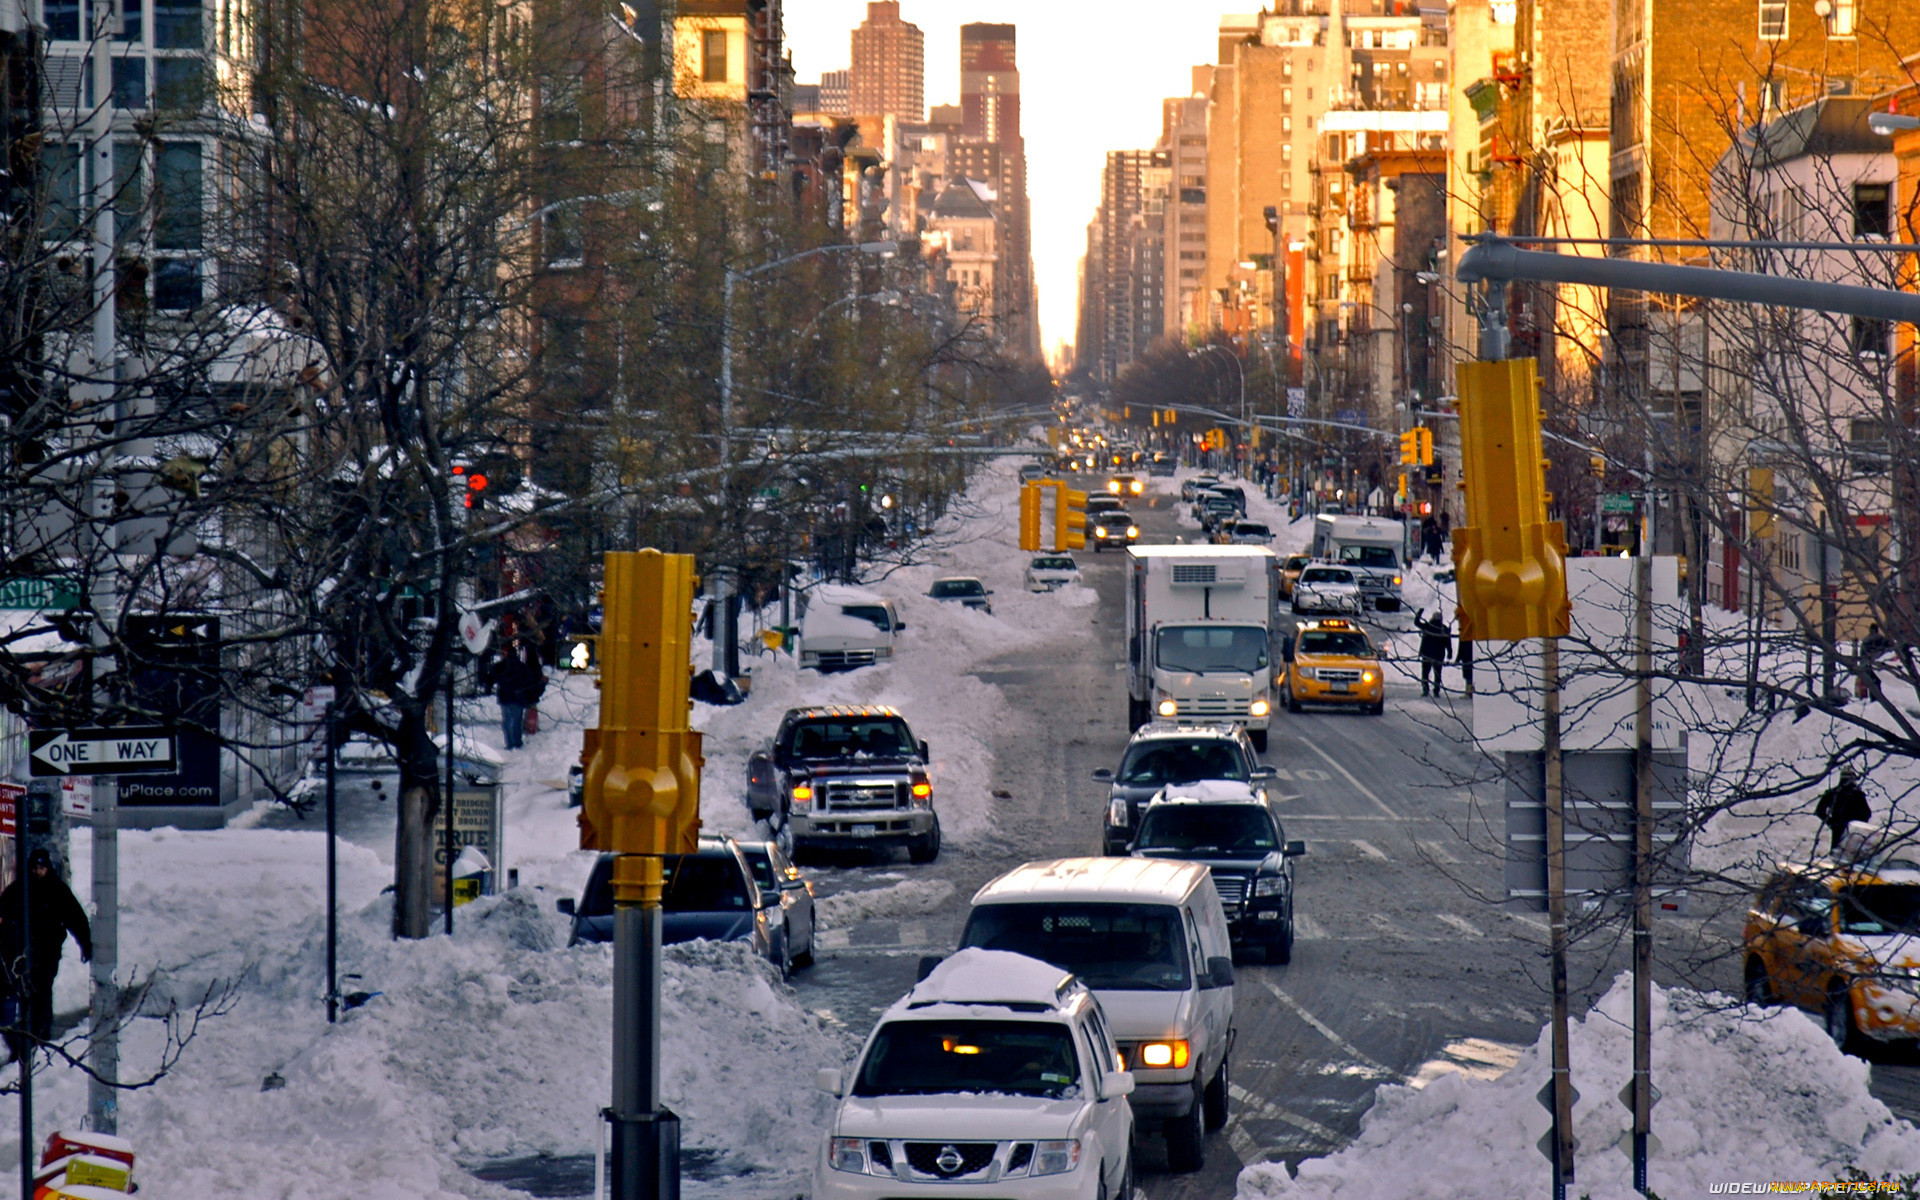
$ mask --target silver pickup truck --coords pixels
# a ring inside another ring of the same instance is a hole
[[[795,852],[830,848],[904,846],[914,864],[936,860],[941,844],[940,824],[934,808],[927,743],[916,740],[904,717],[889,706],[815,706],[788,710],[772,738],[748,760],[748,805],[754,817],[786,829]]]

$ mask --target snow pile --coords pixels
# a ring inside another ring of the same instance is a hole
[[[1706,1194],[1709,1184],[1750,1179],[1836,1179],[1850,1166],[1874,1177],[1912,1169],[1920,1160],[1920,1129],[1896,1120],[1868,1091],[1868,1065],[1841,1055],[1816,1024],[1797,1011],[1780,1009],[1761,1021],[1717,996],[1655,989],[1653,1009],[1653,1082],[1663,1095],[1653,1111],[1653,1132],[1661,1144],[1650,1161],[1653,1190],[1669,1196]],[[1549,1079],[1551,1030],[1544,1031],[1507,1075],[1486,1083],[1448,1073],[1422,1089],[1382,1086],[1355,1142],[1334,1155],[1304,1162],[1294,1177],[1283,1163],[1251,1165],[1239,1177],[1240,1200],[1365,1200],[1385,1196],[1422,1200],[1536,1194],[1546,1190],[1549,1167],[1536,1145],[1550,1121],[1536,1094]],[[1571,1033],[1571,1074],[1580,1098],[1575,1109],[1577,1192],[1594,1200],[1626,1200],[1633,1195],[1630,1157],[1616,1144],[1630,1126],[1630,1113],[1616,1098],[1631,1076],[1631,978],[1623,975]]]

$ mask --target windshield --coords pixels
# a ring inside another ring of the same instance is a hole
[[[1157,663],[1161,668],[1174,671],[1251,673],[1267,668],[1267,631],[1260,626],[1178,626],[1160,629],[1157,638]]]
[[[1352,573],[1341,569],[1311,568],[1304,571],[1300,577],[1300,582],[1309,584],[1320,583],[1352,583]]]
[[[1299,571],[1312,561],[1309,555],[1294,555],[1285,560],[1284,569],[1291,571]]]
[[[1062,1024],[1034,1021],[902,1021],[889,1022],[879,1028],[852,1088],[852,1095],[863,1097],[930,1094],[995,1093],[1062,1099],[1077,1097],[1079,1072],[1070,1029]]]
[[[981,596],[984,592],[983,585],[976,579],[936,581],[932,586],[931,593],[932,598],[956,598]]]
[[[1920,885],[1904,884],[1875,884],[1850,886],[1839,892],[1841,933],[1868,935],[1901,933],[1920,934]]]
[[[1398,565],[1396,555],[1392,549],[1381,546],[1348,545],[1341,548],[1338,561],[1362,566],[1392,568]]]
[[[743,878],[736,862],[728,856],[710,855],[666,856],[665,861],[665,878],[661,907],[667,912],[703,912],[745,910],[751,907]]]
[[[1235,536],[1246,536],[1267,539],[1272,536],[1270,530],[1263,524],[1242,521],[1233,525],[1233,532]]]
[[[869,622],[882,631],[891,631],[891,622],[885,607],[877,605],[843,605],[841,611],[844,615]]]
[[[785,746],[788,757],[809,760],[839,757],[909,757],[917,751],[910,732],[904,721],[895,716],[817,718],[797,723],[791,732]]]
[[[1216,740],[1190,742],[1166,740],[1139,743],[1129,750],[1116,779],[1122,784],[1160,786],[1211,780],[1249,781],[1249,771],[1237,746],[1231,742]]]
[[[1280,848],[1271,819],[1263,809],[1250,805],[1159,804],[1148,807],[1135,843],[1135,849],[1226,855],[1235,857],[1265,855]]]
[[[1132,523],[1132,518],[1128,512],[1117,510],[1112,510],[1099,515],[1098,519],[1102,524],[1121,526]]]
[[[1037,958],[1074,973],[1094,989],[1183,991],[1189,986],[1190,972],[1178,909],[1168,905],[1048,903],[1040,904],[988,904],[975,907],[962,938],[961,948],[975,947],[1016,952]]]
[[[1303,655],[1328,655],[1373,658],[1373,650],[1366,635],[1358,631],[1342,632],[1310,631],[1300,635],[1297,652]]]
[[[1072,570],[1076,568],[1075,561],[1068,557],[1042,557],[1034,559],[1031,565],[1034,570]]]

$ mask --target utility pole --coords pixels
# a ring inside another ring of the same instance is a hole
[[[1631,1151],[1634,1190],[1648,1194],[1648,1149],[1652,1101],[1651,1066],[1651,969],[1653,789],[1652,704],[1652,553],[1649,545],[1635,562],[1635,652],[1636,656],[1632,919],[1633,979],[1633,1068],[1625,1099],[1632,1112]]]

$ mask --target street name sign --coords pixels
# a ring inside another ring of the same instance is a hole
[[[70,775],[114,775],[138,773],[170,773],[178,770],[175,752],[175,729],[156,725],[151,727],[85,728],[29,731],[30,768],[32,777],[64,777]]]
[[[80,600],[79,582],[70,578],[46,577],[12,577],[0,580],[0,609],[17,610],[69,609],[77,606]]]

